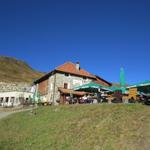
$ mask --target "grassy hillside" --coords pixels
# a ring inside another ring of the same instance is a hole
[[[8,57],[0,56],[0,82],[31,82],[36,79],[42,76],[44,74],[42,73],[41,73],[33,69],[26,63],[22,61],[18,60],[14,58]]]
[[[149,150],[150,144],[150,107],[139,104],[131,105],[133,104],[127,105],[120,104],[118,105],[103,105],[83,105],[61,106],[41,107],[36,110],[37,115],[33,115],[28,112],[24,112],[12,115],[7,118],[0,120],[0,149],[13,150],[22,150],[27,149],[34,150],[38,149],[43,150],[120,150]]]

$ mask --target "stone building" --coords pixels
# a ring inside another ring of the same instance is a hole
[[[33,98],[34,90],[32,86],[33,85],[31,85],[27,83],[10,83],[0,82],[0,106],[6,107],[17,106],[21,104],[22,104],[23,101],[28,100],[31,98]]]
[[[39,92],[41,96],[43,101],[47,101],[49,102],[56,103],[56,101],[60,99],[60,93],[58,89],[61,87],[61,88],[68,89],[72,89],[77,86],[89,83],[92,81],[106,86],[110,86],[111,84],[103,79],[88,72],[80,67],[80,63],[78,62],[75,64],[71,62],[66,62],[65,64],[61,65],[56,68],[39,79],[34,82],[34,83],[36,86],[36,92]]]

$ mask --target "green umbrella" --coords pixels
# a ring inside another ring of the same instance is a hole
[[[146,94],[147,93],[141,93],[142,95],[150,97],[150,93]]]
[[[90,91],[97,91],[99,89],[111,91],[110,90],[109,88],[93,82],[90,82],[90,83],[79,86],[74,88],[74,90],[79,90],[88,91],[92,92]]]
[[[146,80],[146,81],[135,84],[132,85],[127,87],[128,88],[132,88],[143,87],[150,86],[150,81],[148,80]]]
[[[120,87],[112,86],[108,88],[113,92],[114,91],[121,90],[121,88]]]
[[[100,85],[93,82],[90,83],[86,84],[73,88],[75,89],[73,90],[80,90],[84,89],[93,88],[97,89],[100,88]]]
[[[120,70],[120,85],[123,87],[125,87],[125,76],[124,69],[122,67]]]
[[[120,87],[113,86],[109,87],[109,88],[111,92],[120,91],[124,94],[128,92],[127,91],[125,87]]]
[[[127,87],[128,89],[133,88],[137,88],[138,90],[138,91],[146,93],[150,93],[150,80],[146,80],[146,81],[135,84],[132,85]]]

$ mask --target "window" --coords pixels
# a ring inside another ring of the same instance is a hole
[[[83,77],[84,80],[87,80],[87,77]]]
[[[10,97],[6,97],[5,102],[7,102],[8,104],[9,98]]]
[[[68,87],[68,83],[64,83],[64,88],[67,89]]]
[[[66,75],[64,76],[69,77],[69,74],[67,73],[64,74]]]
[[[14,102],[15,98],[16,97],[11,97],[10,102]]]
[[[4,98],[2,96],[0,99],[0,103],[2,103]]]

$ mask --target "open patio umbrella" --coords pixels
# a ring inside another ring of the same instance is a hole
[[[122,90],[121,89],[120,87],[112,86],[108,88],[113,92],[118,90]]]
[[[140,83],[134,84],[130,86],[127,87],[127,89],[133,88],[137,88],[138,90],[138,91],[146,93],[150,93],[150,81],[148,80],[145,81]]]
[[[145,96],[149,96],[150,98],[150,93],[145,93],[141,92],[141,94]]]
[[[146,86],[144,87],[149,86],[150,86],[150,81],[148,80],[146,80],[146,81],[135,84],[132,85],[127,87],[128,88],[134,88],[141,87]]]
[[[108,87],[110,90],[110,92],[120,91],[124,94],[128,93],[127,92],[126,88],[124,87],[110,86],[112,87]]]
[[[148,80],[146,80],[146,81],[135,84],[132,85],[127,87],[127,89],[133,88],[137,88],[139,91],[143,92],[150,93],[150,81]]]
[[[90,83],[79,86],[74,88],[74,90],[80,90],[93,92],[98,90],[99,89],[105,90],[108,91],[106,90],[110,91],[110,89],[109,88],[93,82],[90,82]]]

